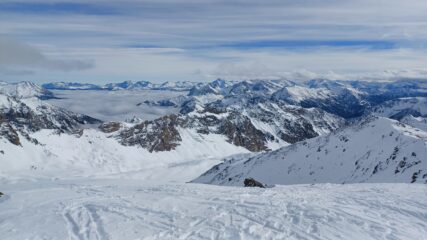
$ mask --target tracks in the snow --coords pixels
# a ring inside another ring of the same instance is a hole
[[[100,240],[109,239],[108,235],[104,229],[103,224],[98,213],[97,206],[88,204],[86,205],[82,205],[75,207],[70,207],[65,209],[63,213],[63,217],[67,223],[68,230],[70,235],[72,239],[81,240],[90,240],[95,239]]]
[[[0,203],[0,235],[5,239],[62,239],[77,240],[100,239],[280,239],[341,239],[351,235],[363,239],[416,239],[427,234],[425,220],[427,216],[426,188],[418,185],[343,185],[295,186],[280,186],[270,189],[254,189],[227,187],[217,187],[194,184],[186,184],[144,185],[139,182],[129,181],[112,181],[105,182],[61,183],[50,186],[33,185],[26,190],[11,192],[10,199]]]

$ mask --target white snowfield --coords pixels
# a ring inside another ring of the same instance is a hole
[[[107,176],[114,178],[114,174],[127,173],[123,177],[145,180],[179,181],[184,182],[190,181],[198,176],[214,165],[220,163],[223,157],[236,154],[249,153],[245,148],[236,146],[227,142],[224,136],[216,134],[200,135],[195,130],[179,129],[183,141],[175,150],[151,153],[146,149],[136,146],[124,146],[115,139],[95,129],[85,129],[80,137],[69,134],[58,134],[53,130],[45,129],[32,134],[31,137],[35,138],[41,143],[36,145],[21,136],[21,146],[17,146],[10,143],[5,139],[0,139],[0,148],[3,152],[0,156],[0,177],[10,178],[11,176],[22,178],[29,176],[50,177],[70,177]]]
[[[180,183],[172,184],[150,184],[144,181],[126,180],[114,180],[73,179],[71,180],[43,180],[8,182],[2,182],[1,187],[6,195],[0,198],[0,239],[74,239],[79,240],[96,239],[292,239],[424,239],[427,235],[427,186],[423,184],[359,184],[337,185],[330,184],[279,186],[265,189],[255,188],[223,187],[218,186]]]

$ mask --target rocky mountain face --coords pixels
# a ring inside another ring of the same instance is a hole
[[[238,103],[225,106],[216,102],[205,105],[199,109],[190,112],[186,114],[166,116],[152,121],[146,121],[131,127],[113,128],[118,132],[113,136],[126,145],[137,145],[153,151],[169,151],[179,145],[181,141],[178,129],[193,129],[202,135],[217,134],[226,136],[228,142],[255,152],[271,149],[327,133],[341,126],[345,123],[344,119],[327,113],[318,109],[305,109],[300,107],[281,105],[274,103],[263,103],[242,105]],[[101,128],[108,133],[117,123],[105,123]]]
[[[18,99],[13,96],[7,96],[0,93],[0,126],[1,124],[0,136],[4,137],[12,143],[19,146],[19,138],[18,131],[21,135],[28,137],[29,133],[38,131],[42,129],[52,129],[61,132],[71,133],[73,130],[78,129],[80,124],[99,124],[100,121],[85,115],[76,114],[60,108],[55,107],[45,103],[36,97],[30,97],[23,99]]]
[[[188,96],[171,99],[166,99],[154,102],[148,100],[143,104],[161,106],[172,106],[180,108],[180,115],[165,116],[169,119],[169,127],[165,127],[161,124],[165,118],[145,122],[137,127],[118,129],[118,133],[123,130],[123,134],[116,133],[115,138],[127,145],[136,145],[147,148],[151,151],[169,151],[181,143],[178,128],[189,129],[194,129],[200,134],[220,134],[226,136],[228,142],[255,152],[269,150],[329,133],[345,125],[347,119],[359,117],[369,112],[380,101],[377,96],[375,102],[369,102],[371,92],[366,90],[370,84],[374,86],[382,96],[395,96],[395,90],[387,83],[366,83],[357,85],[353,82],[347,82],[316,80],[300,83],[284,80],[265,81],[260,80],[237,82],[228,82],[221,79],[202,85],[194,86],[189,92]],[[418,90],[412,89],[412,94],[422,95],[424,92],[422,83],[416,82],[419,86]],[[158,147],[154,148],[147,141],[159,143]],[[154,127],[156,131],[147,131]]]
[[[120,131],[117,137],[122,144],[126,146],[132,146],[137,145],[142,147],[148,149],[149,152],[158,151],[169,151],[175,149],[179,144],[182,139],[177,128],[179,126],[178,121],[178,116],[174,115],[170,115],[159,118],[153,121],[145,121],[141,123],[137,124],[132,127]]]
[[[279,184],[332,183],[388,182],[409,182],[427,183],[427,159],[423,156],[427,156],[427,132],[421,130],[388,118],[376,117],[371,117],[360,120],[353,125],[331,134],[304,141],[270,152],[261,154],[248,158],[231,158],[214,167],[198,178],[194,182],[211,184],[243,186],[244,179],[253,178],[266,185]]]

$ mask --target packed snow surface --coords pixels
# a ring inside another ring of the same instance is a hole
[[[424,239],[427,234],[427,186],[422,184],[360,184],[338,185],[329,184],[280,186],[265,189],[255,188],[224,187],[207,185],[176,183],[162,184],[131,180],[74,179],[70,180],[36,180],[30,181],[2,181],[2,190],[6,195],[0,198],[0,235],[2,239],[205,239]]]

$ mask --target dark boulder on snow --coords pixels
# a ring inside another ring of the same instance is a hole
[[[1,191],[0,193],[0,197],[4,196],[4,195]]]
[[[265,188],[264,184],[261,183],[252,178],[246,178],[244,181],[244,186],[247,187],[256,187]]]

